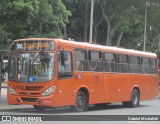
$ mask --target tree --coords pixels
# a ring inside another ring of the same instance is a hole
[[[62,37],[63,30],[68,22],[68,17],[72,14],[68,11],[64,5],[61,0],[36,0],[32,1],[26,0],[13,0],[15,1],[9,0],[5,0],[7,1],[1,1],[0,5],[0,9],[1,11],[0,15],[1,21],[0,19],[1,30],[3,30],[3,32],[7,32],[5,36],[5,38],[1,39],[3,43],[8,43],[7,41],[11,42],[11,38],[13,41],[14,39],[30,37]]]
[[[154,52],[159,51],[160,47],[160,27],[159,23],[160,15],[160,1],[158,0],[151,0],[147,2],[147,45],[146,47],[148,51],[150,51]]]
[[[87,41],[89,33],[89,24],[90,10],[91,0],[36,0],[32,1],[26,0],[0,0],[0,38],[0,43],[3,48],[14,39],[28,37],[69,37],[81,41]],[[110,45],[141,50],[143,49],[144,23],[144,19],[146,3],[146,0],[95,0],[94,8],[93,41],[105,45]],[[160,14],[160,0],[147,0],[147,8],[148,12],[147,17],[147,36],[146,51],[160,50],[160,28],[159,24]]]
[[[71,16],[71,12],[69,10],[67,10],[66,6],[63,3],[61,0],[50,0],[50,2],[52,6],[52,9],[53,9],[52,26],[55,26],[56,29],[54,30],[52,28],[54,34],[56,34],[55,36],[57,35],[57,33],[60,34],[61,37],[64,33],[63,33],[65,28],[66,28],[66,24],[68,24],[69,23],[69,19],[68,18]],[[54,33],[54,31],[57,32],[57,33]]]
[[[138,3],[135,4],[135,1],[130,0],[120,0],[122,1],[116,0],[104,0],[102,1],[101,2],[101,7],[103,15],[104,18],[107,24],[107,34],[106,45],[112,45],[113,43],[112,39],[115,38],[115,34],[117,38],[115,45],[116,44],[118,47],[120,44],[120,42],[124,33],[128,33],[132,31],[131,28],[130,30],[131,25],[135,24],[138,19],[139,21],[140,16],[138,15],[137,14],[137,9],[135,5]]]
[[[86,28],[86,31],[85,31],[84,27],[87,28],[88,27],[87,23],[85,26],[85,1],[87,2],[87,0],[66,0],[62,0],[65,5],[66,5],[67,9],[71,11],[72,15],[69,19],[70,24],[69,22],[67,25],[66,31],[67,37],[80,41],[83,41],[84,39],[84,34],[87,33],[88,33]],[[86,24],[87,22],[89,20],[86,20]],[[86,10],[87,12],[87,7]],[[86,18],[88,18],[87,16]]]

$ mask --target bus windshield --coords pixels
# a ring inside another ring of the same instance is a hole
[[[32,83],[39,82],[43,82],[48,81],[53,79],[54,73],[54,52],[46,52],[42,51],[43,52],[15,52],[11,53],[10,60],[9,79],[13,81],[20,82],[28,82]]]

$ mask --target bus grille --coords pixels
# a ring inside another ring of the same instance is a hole
[[[22,101],[27,102],[37,102],[37,99],[39,98],[27,98],[21,97]]]
[[[25,86],[25,90],[30,91],[34,91],[39,90],[43,88],[43,86]]]
[[[29,96],[27,95],[35,96],[39,96],[41,94],[39,93],[35,93],[29,92],[31,93],[25,92],[19,92],[19,95],[25,95]]]

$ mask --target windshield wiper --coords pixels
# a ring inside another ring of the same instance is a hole
[[[32,61],[35,61],[38,57],[40,54],[44,53],[44,51],[40,51]]]

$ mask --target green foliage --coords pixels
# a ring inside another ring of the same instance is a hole
[[[0,45],[0,49],[3,50],[7,47],[9,47],[9,44],[8,43],[12,40],[10,39],[4,40],[6,39],[8,34],[5,30],[5,25],[0,25],[0,42],[1,40]]]
[[[83,41],[84,37],[84,31],[89,37],[90,8],[91,0],[32,0],[0,0],[0,48],[7,48],[12,40],[20,38],[33,37],[62,37],[64,35],[77,40]],[[160,17],[160,0],[148,0],[146,5],[146,0],[94,0],[94,14],[93,33],[97,43],[105,45],[108,39],[112,45],[117,45],[118,41],[121,47],[142,50],[143,48],[144,24],[145,10],[147,5],[147,37],[146,47],[147,51],[159,51],[160,47],[160,27],[159,23]]]
[[[84,36],[84,26],[85,20],[84,22],[85,18],[84,20],[85,14],[85,1],[87,0],[62,0],[65,5],[66,5],[67,9],[69,9],[71,11],[72,15],[69,19],[70,24],[69,22],[67,25],[67,36],[76,40],[78,40],[82,41],[82,40]]]
[[[0,43],[2,47],[5,46],[6,49],[9,46],[6,44],[10,44],[12,40],[20,38],[33,37],[62,37],[63,28],[66,26],[66,23],[69,23],[68,18],[71,14],[66,8],[64,4],[63,4],[61,0],[32,0],[34,1],[26,0],[1,0],[0,5],[0,9],[1,13],[0,14],[0,37],[1,35]]]

